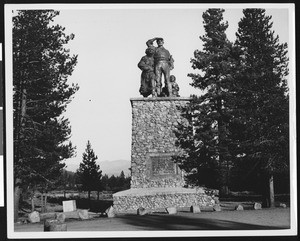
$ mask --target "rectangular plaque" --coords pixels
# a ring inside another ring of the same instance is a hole
[[[168,175],[172,175],[177,174],[176,171],[176,167],[174,161],[173,161],[171,156],[153,156],[151,157],[152,165],[152,174],[153,176]]]

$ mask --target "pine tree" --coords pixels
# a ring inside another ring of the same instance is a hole
[[[276,173],[288,171],[289,161],[289,112],[288,93],[286,76],[288,75],[287,44],[280,44],[278,35],[275,38],[270,15],[266,16],[264,9],[244,9],[244,16],[239,23],[236,45],[241,49],[240,62],[236,72],[235,78],[237,81],[236,97],[239,101],[236,104],[236,110],[235,114],[236,126],[232,129],[236,131],[235,138],[239,143],[239,150],[240,162],[252,162],[253,170],[268,180],[269,204],[274,207],[274,196],[273,177]]]
[[[14,159],[15,205],[15,219],[17,219],[19,199],[21,192],[20,187],[28,188],[29,185],[33,188],[41,187],[44,191],[49,186],[53,185],[64,165],[63,160],[71,157],[74,153],[74,148],[70,142],[67,142],[70,136],[71,130],[68,119],[61,117],[72,97],[78,89],[77,85],[67,83],[67,79],[72,73],[77,62],[77,56],[71,56],[68,49],[65,48],[66,44],[74,38],[74,34],[68,35],[64,33],[65,29],[61,26],[52,24],[53,20],[59,13],[58,11],[48,10],[25,10],[21,11],[17,11],[17,15],[13,17],[13,88],[14,93],[13,100],[14,136]]]
[[[82,185],[83,190],[88,191],[88,197],[90,201],[90,192],[94,190],[100,191],[101,187],[101,181],[102,171],[100,170],[100,166],[95,162],[98,158],[95,154],[93,150],[89,141],[88,140],[87,146],[84,153],[83,154],[83,159],[81,163],[80,164],[79,168],[76,172]]]
[[[177,136],[180,147],[185,150],[184,154],[178,157],[177,160],[182,168],[189,173],[187,177],[189,182],[199,185],[203,184],[203,173],[209,173],[213,180],[209,181],[208,185],[215,187],[220,187],[224,193],[228,193],[229,173],[231,156],[228,147],[230,142],[227,125],[231,117],[231,102],[232,94],[230,91],[233,82],[231,72],[235,62],[234,56],[235,52],[233,45],[227,38],[225,32],[228,26],[228,22],[223,22],[223,9],[209,9],[203,13],[204,26],[206,34],[200,38],[203,42],[203,51],[197,50],[194,53],[194,57],[191,61],[193,69],[198,70],[198,72],[187,75],[192,78],[192,86],[203,91],[203,95],[199,96],[193,96],[190,103],[183,111],[188,123],[180,127]],[[212,182],[217,179],[217,184]]]

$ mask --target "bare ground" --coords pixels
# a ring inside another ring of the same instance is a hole
[[[290,208],[271,208],[269,209],[255,210],[233,211],[229,209],[224,209],[220,212],[203,211],[203,212],[196,214],[183,210],[173,215],[169,215],[165,213],[153,213],[142,216],[138,216],[135,214],[120,214],[113,218],[103,217],[84,221],[72,220],[66,221],[68,231],[145,231],[154,230],[158,231],[167,230],[260,230],[283,229],[290,229]],[[39,223],[37,224],[15,224],[15,232],[43,232],[43,223]]]

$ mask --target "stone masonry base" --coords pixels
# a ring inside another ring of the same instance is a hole
[[[138,208],[142,207],[147,210],[154,211],[160,210],[169,207],[184,208],[193,206],[194,205],[198,205],[202,207],[214,206],[216,197],[217,190],[212,191],[208,191],[202,188],[184,188],[178,187],[176,188],[134,188],[119,192],[113,194],[113,205],[115,213],[121,213],[136,212]]]

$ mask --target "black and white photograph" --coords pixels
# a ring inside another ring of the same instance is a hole
[[[296,95],[296,58],[295,5],[290,3],[270,4],[223,4],[217,3],[165,4],[13,4],[4,4],[5,97],[3,106],[5,127],[1,150],[5,160],[0,163],[5,172],[5,191],[1,188],[1,197],[6,197],[7,238],[15,239],[106,238],[238,237],[295,236],[297,232]]]

